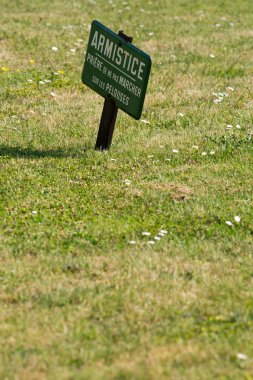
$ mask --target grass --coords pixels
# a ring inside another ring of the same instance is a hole
[[[0,185],[0,378],[8,380],[39,379],[111,380],[202,379],[253,379],[253,312],[252,289],[253,282],[252,259],[253,248],[252,199],[253,180],[252,77],[253,70],[252,41],[253,4],[250,0],[220,1],[186,0],[106,2],[101,0],[91,1],[27,1],[12,2],[1,0],[0,51],[0,166],[1,170]],[[89,31],[88,26],[94,18],[115,31],[121,29],[133,36],[135,44],[152,56],[153,66],[142,118],[151,124],[135,120],[119,111],[111,151],[102,153],[93,150],[104,100],[82,84],[80,78]],[[159,240],[154,240],[161,229],[168,232]],[[239,223],[233,219],[237,214],[241,219]],[[220,95],[221,103],[213,103]],[[246,355],[244,361],[238,353]]]

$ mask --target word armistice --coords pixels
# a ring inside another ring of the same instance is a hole
[[[143,80],[143,73],[145,66],[145,62],[140,61],[137,57],[133,55],[126,50],[125,50],[120,46],[104,36],[104,34],[95,31],[93,38],[92,37],[91,47],[93,47],[100,53],[117,65],[122,67],[126,72],[128,72],[134,76],[137,76],[138,79]]]

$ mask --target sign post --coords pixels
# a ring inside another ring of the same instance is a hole
[[[97,139],[95,149],[102,150],[110,149],[109,148],[111,144],[113,133],[118,111],[118,108],[115,103],[114,100],[111,100],[105,99],[101,118],[100,123]]]
[[[151,60],[149,56],[132,44],[132,37],[128,37],[121,30],[118,35],[107,28],[94,19],[91,26],[91,30],[82,75],[82,81],[92,89],[105,98],[104,106],[100,122],[100,125],[95,148],[102,150],[107,149],[110,147],[118,109],[119,108],[134,118],[138,120],[141,116],[144,101],[151,67]]]

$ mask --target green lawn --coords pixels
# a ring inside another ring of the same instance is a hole
[[[253,199],[253,103],[252,88],[253,66],[253,0],[163,0],[159,1],[51,0],[1,0],[0,51],[0,380],[166,380],[253,379]],[[94,147],[104,100],[80,82],[90,23],[94,18],[116,32],[122,28],[127,35],[133,35],[135,45],[151,55],[153,63],[142,119],[137,121],[120,111],[110,152],[97,152]]]

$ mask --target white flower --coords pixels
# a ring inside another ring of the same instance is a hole
[[[215,26],[217,27],[217,28],[221,26],[218,22]]]
[[[169,232],[166,230],[161,229],[160,232],[163,234],[167,234]]]
[[[52,92],[49,94],[53,97],[54,97],[58,96],[53,92]]]
[[[155,156],[151,155],[148,155],[148,158],[153,158]]]
[[[234,24],[235,23],[231,22],[230,21],[229,26],[234,26]]]
[[[215,55],[211,54],[208,56],[213,59],[215,58]]]
[[[158,235],[162,237],[163,237],[167,234],[160,232],[159,232]]]
[[[164,146],[162,145],[160,145],[159,148],[164,148]]]
[[[183,117],[184,117],[184,114],[182,113],[178,113],[178,116]]]
[[[210,151],[210,155],[214,155],[215,153],[215,151]]]
[[[176,149],[172,149],[172,152],[174,153],[178,153],[180,152]]]
[[[162,239],[158,236],[155,236],[154,239],[155,240],[159,241],[160,240]]]
[[[248,358],[248,356],[242,353],[238,353],[237,356],[238,359],[241,360],[247,360]]]
[[[131,181],[127,179],[122,181],[124,182],[124,183],[129,186],[131,183]]]
[[[235,127],[238,129],[241,129],[241,127],[238,123]]]
[[[128,244],[135,245],[136,243],[136,241],[132,240],[128,242],[130,243]]]
[[[195,145],[193,146],[191,147],[197,150],[199,149],[199,147]]]
[[[111,157],[111,161],[116,161],[116,159],[112,158]]]
[[[234,219],[237,223],[239,223],[241,219],[239,216],[235,216]]]
[[[217,104],[222,102],[223,101],[219,98],[216,99],[215,100],[214,98],[213,103]]]
[[[153,34],[155,33],[151,32],[147,34],[150,36],[155,35]]]
[[[171,159],[170,158],[166,158],[165,161],[171,161]]]
[[[52,47],[52,51],[58,51],[58,48],[54,46]]]
[[[149,243],[147,244],[151,244],[152,245],[156,243],[152,240],[147,242]]]
[[[70,49],[70,52],[75,53],[76,51],[76,49]]]
[[[221,92],[217,95],[219,95],[219,97],[228,97],[228,94],[225,92]]]
[[[148,236],[152,235],[148,232],[144,231],[143,233],[142,231],[142,236]]]
[[[143,119],[140,121],[145,124],[149,124],[151,123],[147,120]]]
[[[228,124],[226,128],[228,129],[232,129],[233,127],[233,125]]]
[[[234,87],[229,87],[231,86],[227,87],[227,90],[229,90],[233,92],[234,91]]]
[[[145,27],[144,26],[142,23],[140,26],[139,24],[140,28],[141,28]]]
[[[34,215],[38,214],[37,213],[37,211],[34,210],[30,212],[33,214]]]
[[[202,156],[206,156],[207,155],[207,151],[206,153],[205,151],[201,153]]]
[[[32,79],[28,79],[28,80],[26,81],[30,83],[34,81]]]
[[[51,83],[53,81],[46,79],[43,81],[46,83]]]
[[[225,223],[229,226],[232,226],[234,224],[230,221],[226,221]]]
[[[39,84],[44,84],[46,82],[42,81],[39,81]]]

